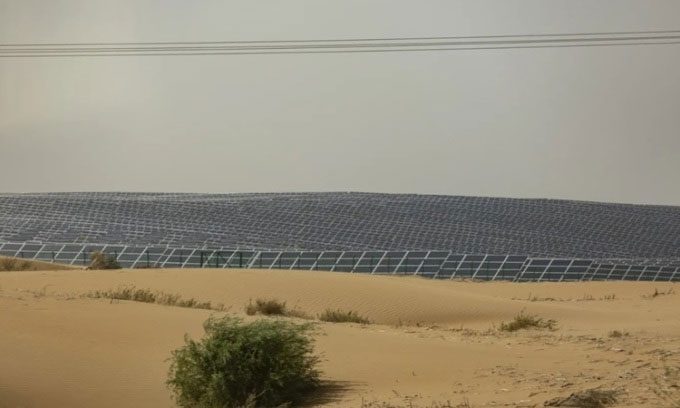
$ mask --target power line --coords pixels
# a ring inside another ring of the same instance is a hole
[[[241,46],[243,45],[175,46],[153,47],[143,46],[123,48],[117,47],[99,47],[89,48],[77,47],[57,48],[53,47],[47,48],[32,47],[28,48],[14,48],[6,51],[15,53],[24,52],[80,52],[84,53],[91,52],[100,52],[171,51],[176,50],[181,52],[202,51],[217,51],[240,50],[249,51],[272,50],[292,50],[346,48],[393,48],[453,46],[508,45],[512,46],[526,44],[547,44],[605,42],[614,42],[633,41],[640,42],[656,40],[680,40],[680,33],[678,35],[650,36],[602,37],[604,36],[575,39],[569,38],[519,39],[507,40],[446,41],[422,41],[396,42],[389,40],[383,40],[379,42],[367,42],[347,44],[343,43],[307,44],[268,44]]]
[[[83,53],[73,54],[6,55],[0,54],[0,58],[7,57],[17,57],[21,58],[26,57],[38,58],[43,57],[109,57],[113,56],[117,57],[148,56],[183,56],[238,55],[272,55],[295,54],[332,54],[355,53],[379,53],[412,52],[451,51],[474,50],[487,50],[549,48],[561,48],[617,46],[665,45],[672,44],[680,44],[680,40],[673,42],[620,43],[610,44],[557,45],[543,46],[490,47],[441,48],[419,49],[391,49],[369,50],[330,50],[308,51],[276,51],[254,52],[203,52],[181,53],[164,52],[158,53],[119,53],[97,54],[87,54]]]
[[[299,40],[283,41],[230,41],[161,43],[157,42],[117,43],[0,44],[0,57],[38,57],[145,56],[214,55],[235,55],[345,53],[432,51],[514,49],[647,45],[680,44],[680,30],[592,33],[541,34],[450,37],[398,37],[374,39]]]
[[[385,37],[338,39],[289,40],[251,40],[229,41],[206,41],[190,42],[186,41],[174,42],[106,42],[80,43],[76,42],[72,43],[28,43],[0,44],[0,47],[11,46],[72,46],[109,45],[113,46],[124,45],[172,45],[176,44],[180,45],[185,44],[237,44],[278,43],[300,43],[323,42],[347,42],[370,41],[390,41],[413,40],[432,40],[439,39],[443,40],[466,39],[486,39],[520,37],[564,37],[587,36],[609,36],[630,35],[653,34],[680,34],[680,30],[647,30],[643,31],[596,32],[562,33],[524,34],[487,35],[475,36],[444,36],[422,37]]]

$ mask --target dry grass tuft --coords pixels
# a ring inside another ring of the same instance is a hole
[[[112,300],[122,300],[156,304],[188,308],[224,311],[224,305],[213,306],[210,302],[201,302],[193,298],[187,299],[182,298],[180,294],[170,294],[162,292],[153,292],[149,289],[138,289],[133,286],[124,286],[115,290],[101,291],[94,291],[87,294],[86,297],[93,298],[104,298]]]
[[[617,397],[618,391],[614,390],[593,389],[583,391],[574,393],[565,398],[555,398],[545,402],[544,406],[551,407],[564,407],[587,408],[603,408],[611,405],[617,402]]]
[[[10,257],[4,257],[0,256],[0,272],[21,271],[59,270],[72,269],[76,269],[68,265],[61,265],[42,261],[32,260]]]
[[[472,406],[467,398],[463,398],[461,403],[454,405],[451,401],[437,402],[431,402],[426,405],[421,405],[417,403],[411,398],[405,398],[403,403],[392,403],[376,401],[367,401],[362,398],[361,408],[472,408]]]
[[[652,299],[665,295],[671,295],[675,293],[673,288],[671,288],[665,291],[659,291],[656,287],[655,290],[652,294],[646,295],[642,295],[643,298],[648,299]]]
[[[251,315],[260,314],[268,316],[273,315],[277,315],[284,316],[286,313],[286,302],[282,302],[275,299],[256,299],[255,304],[251,301],[246,305],[245,310],[246,314]]]
[[[608,332],[608,337],[613,338],[618,338],[625,337],[629,336],[629,333],[624,331],[615,330]]]
[[[557,326],[557,321],[552,319],[544,319],[534,315],[529,315],[522,311],[510,322],[502,322],[499,328],[502,331],[512,332],[524,329],[542,329],[555,330]]]
[[[366,318],[353,311],[345,311],[328,309],[319,316],[319,320],[326,322],[343,323],[348,323],[370,324],[370,320]]]
[[[605,295],[599,298],[587,293],[578,298],[565,298],[543,297],[537,296],[530,293],[529,294],[526,299],[518,298],[513,297],[512,300],[525,300],[531,302],[555,302],[578,301],[609,301],[616,300],[616,294],[614,293]]]
[[[258,314],[268,316],[282,316],[306,319],[311,319],[311,316],[304,312],[297,309],[289,309],[286,303],[275,299],[256,299],[254,304],[251,300],[245,307],[245,311],[247,315],[254,315]]]
[[[30,262],[24,260],[20,260],[15,258],[0,258],[0,271],[21,271],[30,270],[31,266]]]

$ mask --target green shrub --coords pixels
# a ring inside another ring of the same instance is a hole
[[[89,266],[89,269],[101,270],[110,269],[120,269],[121,267],[115,258],[102,252],[98,251],[91,254],[91,258],[92,260]]]
[[[245,324],[241,319],[230,317],[217,318],[211,317],[204,323],[205,337],[198,342],[185,337],[185,345],[172,353],[168,385],[173,392],[177,403],[180,407],[202,408],[256,406],[261,407],[270,407],[288,403],[295,403],[319,385],[319,373],[315,367],[319,360],[313,353],[313,341],[310,337],[310,331],[314,327],[309,324],[299,325],[288,321],[264,319]]]
[[[345,311],[328,309],[318,317],[321,321],[343,323],[347,322],[365,324],[369,324],[370,322],[366,317],[360,316],[357,312],[351,311]]]
[[[503,321],[500,326],[500,330],[512,332],[523,329],[547,329],[552,330],[556,329],[557,321],[552,319],[544,319],[534,315],[528,315],[522,311],[511,321],[507,323]]]

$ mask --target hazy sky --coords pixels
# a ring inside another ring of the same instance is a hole
[[[366,191],[561,198],[680,205],[680,45],[369,54],[0,59],[0,192],[101,190],[207,192],[314,191]],[[454,1],[288,0],[284,1],[0,0],[0,42],[80,42],[273,40],[408,36],[478,35],[680,29],[680,1],[626,0],[480,0]]]

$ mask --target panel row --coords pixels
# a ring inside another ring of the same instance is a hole
[[[439,279],[462,279],[530,281],[630,280],[680,281],[680,260],[607,260],[535,258],[518,255],[458,254],[448,251],[269,251],[220,248],[180,248],[165,246],[146,246],[17,243],[0,243],[0,255],[85,266],[90,264],[92,252],[101,251],[115,258],[121,266],[128,268],[243,268],[333,271],[376,274],[415,275]]]

